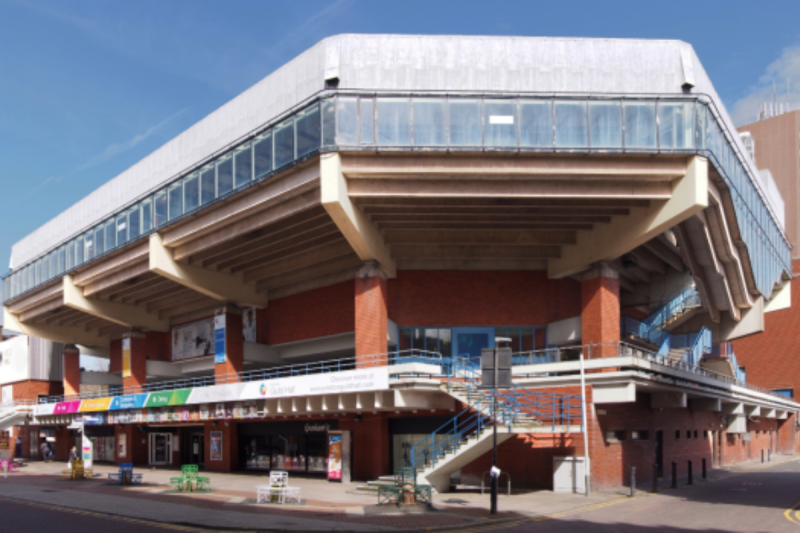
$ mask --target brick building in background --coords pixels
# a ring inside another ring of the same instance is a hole
[[[757,121],[738,128],[754,158],[756,168],[768,169],[770,173],[763,172],[770,185],[778,189],[785,203],[786,234],[792,245],[793,277],[800,273],[800,219],[798,212],[800,195],[800,111],[790,111],[764,117]],[[781,288],[781,299],[795,304],[765,316],[764,333],[735,341],[733,345],[739,362],[746,367],[748,381],[754,384],[793,398],[800,389],[800,308],[797,304],[800,300],[799,288],[795,283]],[[778,108],[773,103],[769,109]]]
[[[594,488],[621,486],[634,465],[642,482],[674,460],[684,475],[689,459],[715,467],[757,458],[762,450],[797,454],[797,402],[749,385],[728,342],[762,332],[765,316],[784,306],[792,268],[781,194],[759,176],[691,45],[673,41],[426,36],[344,35],[324,40],[13,246],[11,273],[4,278],[6,328],[63,343],[63,394],[37,404],[26,427],[57,433],[58,453],[76,434],[68,427],[78,420],[95,440],[95,460],[154,465],[200,464],[209,471],[288,470],[300,475],[337,477],[339,458],[329,456],[331,440],[349,434],[352,446],[342,458],[356,480],[371,480],[403,466],[415,466],[420,479],[445,492],[454,483],[478,484],[489,463],[489,420],[500,422],[500,468],[514,471],[515,487],[552,487],[556,458],[588,455]],[[500,393],[501,413],[487,411],[476,365],[481,349],[495,347],[496,338],[512,339],[514,388]],[[81,372],[80,355],[89,353],[109,359],[108,373]],[[586,358],[586,394],[580,387],[580,355]],[[107,397],[84,389],[104,385]],[[580,425],[585,403],[588,427]]]

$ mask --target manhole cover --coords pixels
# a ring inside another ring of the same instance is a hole
[[[42,492],[52,493],[59,492],[60,492],[59,490],[51,489],[43,489]]]

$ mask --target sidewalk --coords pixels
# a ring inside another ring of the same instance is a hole
[[[179,475],[175,470],[135,469],[145,477],[142,487],[122,487],[105,485],[107,474],[119,471],[116,466],[94,465],[95,479],[83,481],[62,481],[59,474],[66,464],[33,462],[4,480],[0,475],[0,497],[133,518],[203,529],[291,530],[296,531],[391,531],[417,529],[460,529],[487,524],[487,520],[508,520],[538,517],[601,505],[622,499],[618,493],[597,493],[589,497],[540,491],[499,497],[500,514],[496,517],[489,516],[489,496],[472,493],[448,493],[434,496],[434,511],[410,514],[399,511],[393,506],[376,507],[377,496],[350,494],[358,484],[329,483],[325,480],[290,477],[290,485],[302,487],[303,504],[280,506],[255,503],[255,486],[267,483],[268,476],[203,472],[211,481],[212,492],[208,493],[169,493],[169,478]]]

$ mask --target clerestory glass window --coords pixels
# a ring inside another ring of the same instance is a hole
[[[554,105],[555,125],[555,143],[557,147],[572,148],[583,148],[588,146],[587,110],[585,102],[579,101],[556,101]]]
[[[684,103],[682,102],[659,102],[658,109],[659,139],[661,148],[684,149],[693,148],[694,134],[694,107],[693,102]]]
[[[141,233],[141,205],[137,205],[129,210],[127,214],[128,220],[128,224],[129,240],[133,240],[137,238]]]
[[[362,98],[360,100],[360,144],[375,144],[374,133],[374,100],[370,98]]]
[[[217,160],[216,166],[217,170],[217,188],[216,192],[218,197],[225,195],[233,189],[233,160],[231,154],[226,154]]]
[[[520,146],[525,147],[551,147],[553,143],[552,114],[552,101],[520,100]]]
[[[655,103],[647,102],[625,102],[624,106],[625,124],[625,148],[639,148],[643,149],[652,148],[656,148],[657,144],[656,139],[656,122]]]
[[[197,208],[199,204],[200,193],[199,186],[199,173],[195,172],[185,179],[183,183],[184,205],[184,212],[187,213]]]
[[[295,122],[296,140],[296,159],[304,156],[318,149],[320,145],[320,133],[319,110],[318,105],[313,105],[297,114]]]
[[[253,143],[254,169],[254,178],[258,179],[271,172],[272,168],[273,151],[272,144],[272,131],[270,130],[255,138]]]
[[[167,219],[167,196],[166,191],[162,190],[154,194],[153,204],[154,202],[154,227],[160,227],[166,223]]]
[[[322,101],[321,107],[322,109],[322,145],[334,145],[336,132],[335,127],[336,120],[335,113],[335,106],[334,99],[329,98]]]
[[[336,144],[343,145],[354,145],[358,144],[358,100],[354,97],[338,97],[336,101]]]
[[[452,146],[466,146],[479,147],[482,145],[481,110],[481,101],[469,99],[450,99],[448,104],[449,118],[449,144]]]
[[[516,100],[487,100],[484,101],[484,146],[491,147],[513,147],[517,145],[516,124]]]
[[[420,146],[446,146],[447,142],[446,135],[446,105],[444,99],[432,99],[414,98],[413,103],[414,129],[414,144]]]
[[[294,119],[290,119],[275,127],[273,131],[274,139],[275,160],[274,164],[276,170],[292,162],[294,158]]]
[[[119,247],[128,241],[128,213],[126,212],[119,215],[116,220],[117,244]]]
[[[620,102],[604,101],[589,101],[590,134],[592,148],[622,148],[622,110]]]
[[[153,225],[153,200],[148,198],[141,203],[141,233],[147,233],[152,229]]]
[[[172,184],[168,188],[168,220],[172,220],[183,214],[183,193],[182,182]]]
[[[211,202],[216,196],[216,176],[214,164],[210,164],[203,168],[200,172],[200,201],[201,205]]]
[[[249,183],[252,179],[252,171],[253,167],[252,162],[252,154],[250,144],[248,143],[243,146],[238,147],[235,151],[234,156],[235,180],[233,185],[237,188],[241,187]]]
[[[94,247],[93,258],[101,256],[106,250],[105,243],[105,236],[104,227],[101,225],[95,228],[94,233]]]
[[[410,119],[410,99],[406,98],[381,98],[377,100],[377,128],[378,140],[377,144],[384,146],[407,146],[411,144]]]

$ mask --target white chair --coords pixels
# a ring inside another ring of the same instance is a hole
[[[299,501],[299,487],[297,491],[292,488],[288,487],[288,472],[284,471],[272,471],[270,474],[270,481],[269,485],[262,485],[256,486],[257,492],[257,503],[270,503],[274,501],[280,504],[285,504],[287,493],[289,493],[289,500]]]

